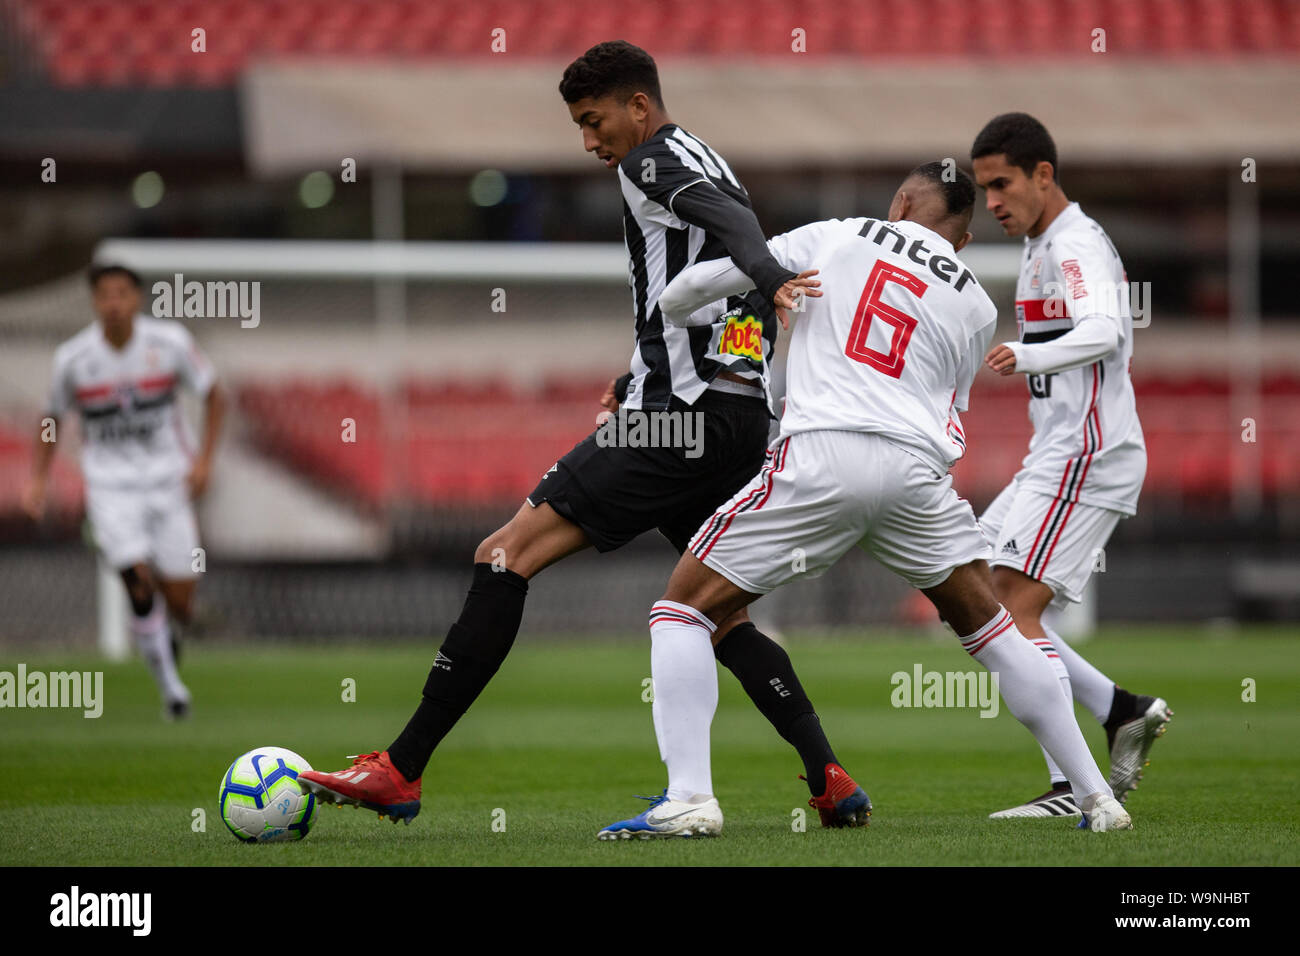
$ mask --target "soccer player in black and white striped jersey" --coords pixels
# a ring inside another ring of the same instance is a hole
[[[601,402],[617,416],[618,429],[597,430],[553,465],[511,521],[478,545],[472,588],[430,671],[419,709],[387,751],[368,754],[340,773],[304,772],[301,785],[328,800],[356,804],[408,822],[418,811],[422,774],[436,746],[482,691],[508,653],[518,631],[529,580],[546,567],[586,547],[612,552],[647,530],[658,529],[680,554],[701,522],[759,471],[765,460],[769,422],[768,367],[780,320],[800,290],[816,296],[815,281],[786,270],[773,259],[743,187],[720,155],[671,121],[663,103],[655,62],[645,51],[621,40],[596,45],[567,68],[559,88],[588,151],[618,173],[634,303],[636,344],[628,373],[613,382]],[[868,796],[840,766],[785,652],[740,612],[718,623],[714,645],[688,649],[691,668],[663,668],[665,659],[683,660],[681,649],[652,644],[655,722],[665,746],[663,757],[687,789],[665,796],[701,807],[706,816],[714,810],[708,745],[675,744],[673,720],[710,721],[718,699],[714,655],[737,677],[766,718],[801,755],[814,806],[826,826],[859,826],[869,822]],[[694,262],[726,256],[747,273],[758,291],[710,303],[695,313],[692,329],[664,324],[657,298],[676,274]],[[624,441],[635,430],[664,433],[654,416],[690,416],[701,425],[695,444]],[[720,810],[714,826],[686,831],[669,823],[652,836],[712,835],[721,830]]]

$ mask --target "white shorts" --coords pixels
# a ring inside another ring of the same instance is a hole
[[[699,560],[747,592],[764,594],[795,578],[819,576],[856,544],[916,588],[930,588],[943,582],[955,568],[978,559],[988,559],[990,551],[969,504],[952,490],[950,478],[896,443],[873,433],[828,430],[796,433],[775,443],[758,475],[702,525],[688,547]]]
[[[1054,593],[1054,606],[1080,601],[1104,547],[1122,515],[1117,511],[1069,501],[1022,487],[1014,480],[989,506],[979,521],[993,549],[992,565],[1011,567],[1049,586]]]
[[[96,545],[111,566],[120,571],[141,563],[151,565],[164,580],[194,579],[199,575],[193,570],[194,551],[199,545],[199,535],[193,507],[184,481],[150,488],[132,489],[86,487],[86,503]]]

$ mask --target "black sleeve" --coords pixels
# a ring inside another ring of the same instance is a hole
[[[633,377],[632,373],[629,371],[615,380],[614,387],[614,398],[621,404],[626,401],[628,387]]]
[[[760,226],[752,210],[724,193],[702,172],[687,165],[663,142],[655,141],[644,144],[631,151],[620,163],[620,170],[649,200],[672,213],[678,219],[701,228],[721,241],[735,264],[754,282],[757,288],[769,304],[778,287],[797,274],[782,267],[771,254]]]
[[[765,300],[770,303],[778,288],[797,274],[782,266],[772,255],[753,211],[730,198],[710,183],[683,188],[673,200],[672,211],[682,220],[700,227],[721,240],[736,266],[749,277]]]

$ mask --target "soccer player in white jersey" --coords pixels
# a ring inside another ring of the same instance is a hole
[[[975,660],[999,675],[999,688],[1008,706],[1066,770],[1094,831],[1132,826],[1088,751],[1070,705],[1045,657],[1026,641],[994,596],[987,561],[990,549],[969,505],[954,492],[948,470],[966,449],[959,416],[996,324],[996,308],[957,254],[968,241],[975,187],[966,174],[934,161],[909,174],[892,201],[887,222],[864,218],[813,223],[769,241],[775,259],[792,272],[820,271],[822,297],[810,299],[791,339],[786,407],[780,434],[759,474],[700,527],[649,617],[657,673],[674,674],[671,698],[656,685],[655,728],[670,780],[666,791],[647,811],[601,830],[600,839],[641,837],[675,831],[710,836],[722,829],[722,813],[712,791],[708,732],[717,700],[716,670],[709,645],[714,624],[795,577],[819,575],[856,545],[928,596]],[[674,279],[659,301],[670,322],[690,324],[704,304],[752,284],[728,259],[695,264]]]
[[[207,487],[225,402],[212,367],[181,323],[140,315],[142,293],[140,276],[120,265],[99,265],[89,272],[97,320],[61,345],[56,352],[46,417],[57,423],[74,409],[81,416],[81,466],[94,542],[106,561],[121,574],[132,606],[132,634],[162,693],[165,716],[178,719],[189,714],[191,695],[176,671],[176,645],[167,618],[168,609],[179,624],[190,622],[197,574],[193,558],[200,541],[191,500]],[[47,479],[56,446],[43,420],[35,442],[34,473],[23,495],[24,510],[37,521],[45,511]],[[193,389],[205,402],[203,438],[197,451],[178,403],[178,387]]]
[[[1151,746],[1173,715],[1163,698],[1128,693],[1090,664],[1042,621],[1045,610],[1080,600],[1098,556],[1120,519],[1134,514],[1146,469],[1146,452],[1130,377],[1133,330],[1126,272],[1113,245],[1101,227],[1067,198],[1058,181],[1056,147],[1044,126],[1026,113],[1009,113],[991,119],[974,141],[971,154],[976,181],[987,194],[987,207],[1009,236],[1026,236],[1015,298],[1020,340],[994,346],[985,363],[1000,375],[1026,374],[1034,434],[1020,470],[979,519],[992,546],[994,591],[1024,634],[1047,654],[1067,693],[1080,700],[1107,731],[1111,767],[1109,783],[1121,801],[1137,786]],[[1051,782],[1048,791],[1022,805],[990,814],[993,818],[1071,816],[1081,813],[1060,767],[1045,753]]]

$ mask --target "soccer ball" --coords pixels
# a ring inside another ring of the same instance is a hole
[[[246,842],[277,842],[299,840],[307,835],[315,817],[316,801],[314,794],[303,794],[297,781],[299,772],[313,769],[306,760],[292,751],[277,747],[261,747],[248,752],[237,758],[226,771],[219,789],[219,803],[223,821],[237,838]]]

